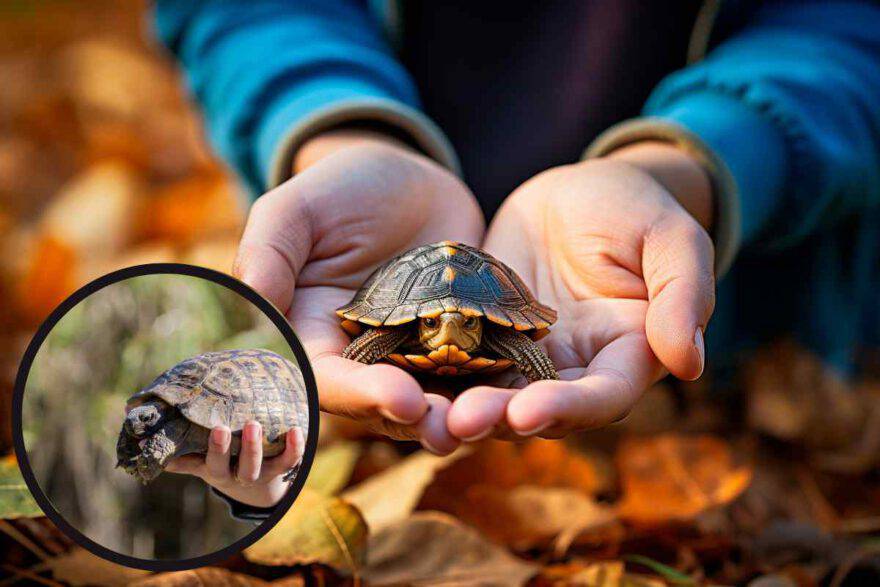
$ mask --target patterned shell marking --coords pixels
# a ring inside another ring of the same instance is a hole
[[[156,396],[177,407],[184,416],[195,424],[209,428],[219,425],[229,426],[233,431],[241,430],[248,420],[257,420],[262,426],[267,439],[271,442],[297,424],[306,436],[308,429],[308,404],[303,377],[298,367],[286,358],[267,350],[231,350],[206,353],[183,361],[157,377],[151,384],[131,397],[126,405],[128,410]]]
[[[445,241],[419,247],[393,259],[375,271],[368,279],[349,304],[337,309],[337,315],[344,319],[356,321],[372,326],[396,326],[424,317],[435,317],[444,312],[457,311],[469,316],[483,316],[494,323],[524,331],[548,328],[556,319],[556,311],[537,301],[527,287],[512,269],[490,255],[473,247],[450,241]]]

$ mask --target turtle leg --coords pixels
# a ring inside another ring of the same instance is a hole
[[[509,328],[491,328],[484,334],[483,343],[485,347],[503,357],[515,361],[520,371],[530,383],[539,380],[558,380],[559,376],[554,364],[541,347],[525,334]]]
[[[383,328],[371,328],[353,340],[343,351],[342,357],[368,364],[372,364],[385,357],[392,352],[410,337],[409,330],[402,328],[387,329]]]

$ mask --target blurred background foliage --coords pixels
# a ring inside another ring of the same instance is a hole
[[[230,518],[225,504],[210,494],[201,479],[166,473],[146,487],[116,467],[115,447],[127,398],[180,361],[207,351],[237,348],[266,348],[293,359],[293,355],[282,334],[262,312],[234,292],[212,282],[195,277],[169,274],[140,276],[121,281],[97,291],[68,312],[51,331],[35,357],[24,395],[23,424],[28,456],[37,481],[57,510],[75,527],[96,542],[112,550],[142,558],[187,558],[212,552],[229,545],[255,528],[252,524]]]

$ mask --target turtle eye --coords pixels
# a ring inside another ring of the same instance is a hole
[[[425,318],[424,317],[423,322],[426,327],[431,328],[436,327],[438,321],[434,318]]]
[[[477,319],[474,317],[468,317],[465,321],[464,323],[464,327],[470,329],[476,327],[477,323]]]

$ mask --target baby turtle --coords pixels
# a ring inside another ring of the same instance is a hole
[[[183,361],[157,377],[152,383],[129,398],[126,407],[127,414],[117,441],[117,465],[146,484],[159,475],[171,458],[192,453],[206,453],[211,428],[220,425],[228,426],[233,432],[231,454],[238,455],[241,443],[241,432],[246,422],[254,420],[260,423],[263,431],[263,456],[274,456],[284,451],[286,431],[299,426],[305,438],[308,430],[308,405],[302,374],[296,365],[278,354],[264,350],[229,350],[205,353]],[[284,479],[292,478],[296,470],[290,470]]]
[[[383,359],[411,371],[443,375],[487,374],[501,371],[515,364],[529,382],[544,379],[558,379],[558,374],[551,360],[535,342],[548,333],[548,327],[557,319],[556,311],[538,301],[512,269],[485,252],[450,240],[413,249],[391,260],[376,270],[366,281],[351,302],[335,311],[342,320],[342,328],[355,339],[343,350],[343,357],[371,364]]]

